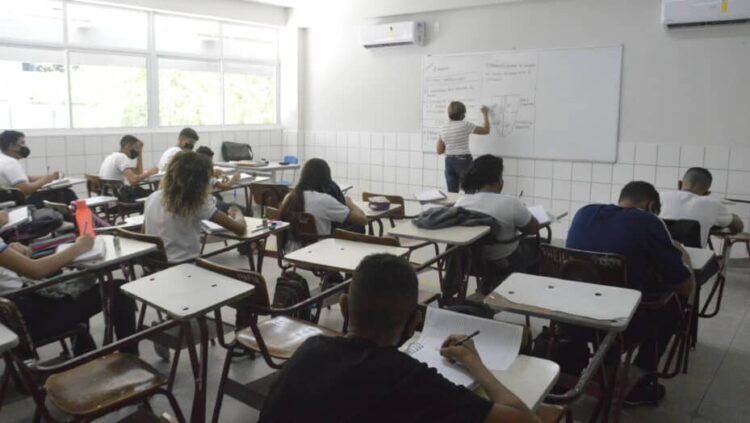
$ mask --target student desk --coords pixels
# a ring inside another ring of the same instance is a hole
[[[205,315],[237,300],[250,295],[255,290],[252,285],[210,271],[191,264],[181,264],[125,284],[121,288],[124,293],[157,309],[182,323],[182,333],[186,338],[186,342],[191,360],[194,376],[195,388],[190,422],[204,422],[206,418],[206,398],[208,355],[208,329]],[[200,354],[196,354],[190,320],[196,320],[198,324],[200,343]],[[176,356],[173,360],[173,368],[170,374],[170,387],[173,381],[178,360]]]
[[[50,186],[44,186],[39,188],[37,192],[47,192],[62,189],[66,189],[70,188],[75,185],[84,184],[86,183],[86,180],[81,178],[74,178],[63,178],[68,180],[67,182],[54,185]]]
[[[401,210],[403,206],[399,204],[390,204],[389,208],[385,210],[374,210],[369,207],[369,202],[366,201],[352,200],[357,206],[363,210],[368,222],[368,230],[371,235],[375,234],[373,226],[373,223],[377,223],[379,228],[379,236],[383,236],[383,224],[381,219],[386,218],[390,216],[397,211]]]
[[[116,249],[114,245],[114,236],[101,234],[96,237],[103,239],[105,243],[105,255],[103,259],[73,263],[69,266],[95,274],[99,282],[100,293],[102,300],[102,308],[104,312],[105,327],[104,344],[112,343],[113,335],[113,328],[111,318],[113,310],[113,298],[116,287],[114,286],[112,272],[137,258],[151,253],[157,250],[156,245],[131,239],[120,238],[120,248]],[[123,267],[123,272],[126,280],[134,274],[131,262],[126,272]]]
[[[610,347],[614,344],[617,336],[627,328],[641,300],[641,292],[634,290],[518,273],[513,273],[492,293],[484,299],[484,303],[498,311],[504,311],[582,326],[607,332],[606,336],[599,346],[588,366],[583,372],[575,388],[555,402],[574,401],[583,392],[591,376],[596,373]],[[614,418],[617,419],[624,394],[623,389],[613,386],[612,400],[605,403],[605,412],[609,412],[610,406],[614,406]],[[618,371],[626,375],[629,363],[625,363]],[[616,380],[622,379],[618,376]]]
[[[503,371],[492,371],[493,375],[506,387],[523,401],[526,406],[531,410],[535,410],[556,383],[560,373],[560,368],[558,364],[553,361],[525,355],[519,355],[509,368]],[[483,389],[479,388],[476,391],[482,395],[487,396]]]
[[[427,201],[421,201],[414,198],[405,198],[405,201],[417,202],[422,205],[432,205],[452,207],[456,202],[461,194],[459,193],[445,192],[441,191],[445,196],[445,198],[437,200]]]
[[[266,244],[268,237],[286,230],[291,226],[287,222],[275,221],[276,225],[263,228],[262,223],[263,219],[250,217],[244,217],[247,229],[245,233],[241,235],[237,235],[229,230],[209,233],[204,231],[203,240],[204,247],[208,236],[214,236],[222,239],[239,241],[239,243],[225,247],[202,256],[209,257],[214,256],[238,247],[239,244],[243,244],[247,246],[248,263],[251,270],[261,273]],[[253,260],[253,248],[254,246],[258,253],[257,263]]]
[[[18,345],[19,340],[16,334],[9,329],[0,322],[0,354],[3,354],[9,351],[17,345]]]
[[[285,255],[284,259],[294,265],[307,269],[313,268],[348,273],[352,273],[362,260],[369,255],[381,253],[386,253],[402,257],[409,253],[408,248],[379,245],[332,238],[328,238],[312,244]]]
[[[118,200],[116,197],[110,196],[98,196],[94,197],[91,197],[84,200],[89,208],[93,208],[107,206],[111,204],[116,204]]]
[[[263,175],[270,174],[271,182],[274,183],[278,182],[277,174],[286,170],[292,170],[296,172],[301,166],[298,164],[289,164],[283,165],[278,162],[270,162],[265,165],[253,167],[240,165],[239,162],[233,161],[228,162],[219,162],[215,165],[226,168],[232,168],[242,172]]]
[[[690,258],[693,270],[696,272],[699,272],[705,269],[709,265],[711,261],[716,259],[714,252],[708,249],[688,247],[684,247],[688,254]]]
[[[251,185],[254,183],[262,183],[270,181],[270,178],[265,176],[259,176],[243,173],[237,183],[237,184],[227,189],[218,189],[214,190],[214,193],[220,193],[230,191],[234,191],[234,202],[236,203],[236,189],[242,189],[244,193],[246,203],[246,207],[249,212],[251,209],[252,202]]]

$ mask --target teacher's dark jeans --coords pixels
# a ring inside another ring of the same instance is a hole
[[[445,159],[445,175],[447,186],[449,192],[456,193],[459,191],[460,179],[470,166],[472,164],[473,160],[471,155],[447,155]]]

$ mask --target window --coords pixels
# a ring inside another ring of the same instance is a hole
[[[25,128],[29,129],[46,128],[64,128],[69,126],[69,120],[67,96],[67,80],[64,63],[64,54],[60,51],[4,47],[0,46],[0,128]]]
[[[223,53],[225,57],[245,59],[277,60],[278,55],[278,31],[273,28],[253,27],[245,25],[224,24],[222,29],[223,43]]]
[[[20,1],[4,0],[0,2],[0,38],[20,40],[63,43],[63,5],[61,0],[24,0]]]
[[[72,108],[73,127],[80,128],[109,127],[145,127],[148,123],[147,78],[146,57],[79,53],[70,53],[70,60]]]
[[[68,30],[68,42],[78,45],[134,49],[146,50],[148,46],[148,17],[147,12],[77,3],[69,3],[67,7]]]
[[[183,53],[219,58],[220,54],[219,31],[219,22],[163,15],[155,15],[155,27],[156,47],[157,51]]]
[[[185,60],[159,59],[159,79],[160,124],[164,126],[191,125],[212,125],[221,124],[221,96],[220,67],[218,63]]]
[[[276,68],[272,66],[260,66],[225,63],[224,72],[225,123],[230,125],[237,124],[276,124]]]

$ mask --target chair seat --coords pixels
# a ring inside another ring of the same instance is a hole
[[[114,353],[86,363],[70,370],[50,376],[45,383],[48,399],[60,410],[70,415],[77,416],[85,416],[144,395],[167,383],[167,379],[151,366],[131,354]]]
[[[322,335],[327,336],[335,336],[339,334],[332,330],[316,325],[312,323],[284,316],[279,316],[260,322],[257,325],[270,355],[275,358],[284,359],[290,358],[299,347],[308,339],[314,336]],[[237,333],[237,340],[240,344],[253,351],[260,352],[260,348],[254,335],[251,328],[245,328]]]
[[[417,302],[421,305],[426,305],[430,303],[439,299],[441,295],[440,293],[429,291],[421,290],[421,288],[418,292],[418,297]]]

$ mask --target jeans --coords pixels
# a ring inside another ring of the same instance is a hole
[[[458,193],[461,178],[471,165],[473,160],[471,155],[447,155],[445,159],[445,175],[448,191],[454,193]]]

